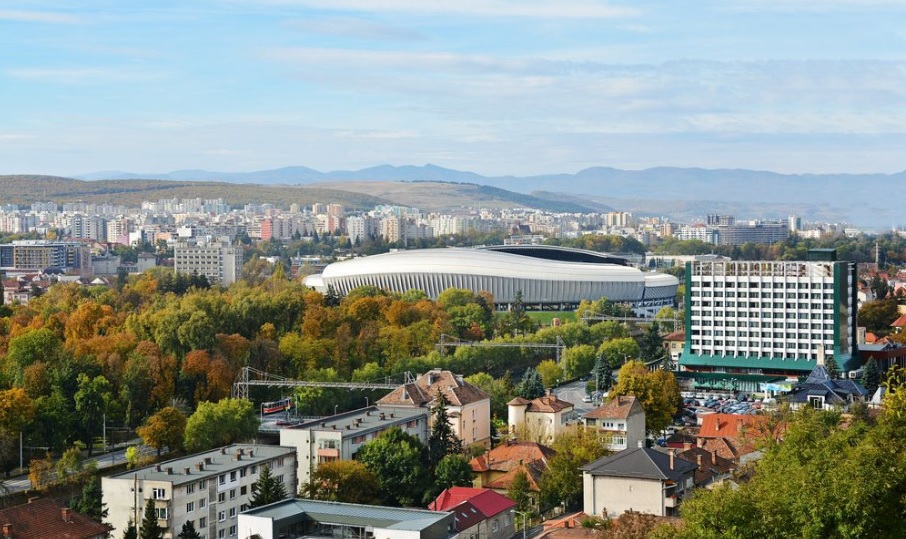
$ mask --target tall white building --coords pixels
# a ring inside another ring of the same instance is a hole
[[[272,476],[282,482],[288,497],[294,496],[296,485],[296,450],[289,447],[236,444],[221,448],[102,478],[102,498],[108,512],[106,520],[114,527],[117,536],[121,536],[131,519],[138,527],[148,500],[152,500],[158,517],[158,524],[165,529],[164,539],[174,539],[187,521],[191,521],[203,539],[226,539],[238,537],[238,514],[247,509],[251,496],[251,487],[258,479],[264,467],[268,467]]]
[[[836,261],[836,251],[815,249],[809,252],[810,261],[715,261],[687,263],[686,296],[686,342],[678,363],[687,370],[724,373],[729,377],[739,375],[803,375],[811,371],[822,354],[835,360],[842,370],[857,369],[856,312],[856,276],[854,263]]]
[[[178,273],[204,275],[213,284],[228,286],[238,280],[241,275],[243,260],[243,250],[241,246],[235,246],[227,242],[213,242],[204,244],[196,244],[186,243],[178,244],[174,249],[174,270]]]

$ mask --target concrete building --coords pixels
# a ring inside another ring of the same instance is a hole
[[[381,399],[377,403],[383,412],[391,412],[396,409],[417,409],[430,410],[438,393],[442,391],[448,402],[447,413],[454,432],[466,447],[475,444],[490,446],[490,397],[480,389],[464,381],[462,376],[438,368],[421,375],[413,382],[404,384]]]
[[[679,361],[682,370],[709,373],[726,373],[727,378],[748,375],[738,389],[757,392],[759,380],[748,376],[787,375],[804,376],[813,369],[820,354],[832,357],[844,372],[857,368],[856,277],[854,263],[836,261],[835,251],[813,250],[809,252],[810,261],[710,262],[691,262],[686,265],[686,335],[684,349]]]
[[[304,484],[308,483],[319,464],[339,460],[353,460],[362,445],[372,440],[388,429],[397,427],[426,444],[429,436],[428,419],[428,410],[423,408],[383,410],[374,405],[366,408],[352,411],[280,429],[280,445],[296,448],[298,464],[298,484],[294,490],[298,492]]]
[[[246,511],[239,515],[239,539],[351,538],[386,539],[453,539],[458,536],[453,525],[454,513],[334,502],[304,499],[290,499]]]
[[[204,275],[213,284],[228,286],[238,280],[241,276],[243,261],[243,250],[241,246],[233,246],[226,242],[198,243],[197,244],[181,243],[174,248],[174,270],[178,273]]]
[[[191,520],[203,539],[238,538],[238,514],[247,508],[251,495],[251,487],[258,478],[264,466],[269,466],[272,476],[283,482],[287,493],[294,494],[296,485],[296,450],[290,447],[235,444],[221,448],[102,478],[103,501],[108,510],[107,521],[118,531],[126,529],[129,521],[140,522],[147,500],[154,500],[159,525],[165,529],[164,539],[174,539],[186,522]]]
[[[555,395],[548,395],[531,400],[517,397],[508,402],[508,422],[509,432],[528,441],[532,441],[549,445],[565,427],[567,420],[571,418],[575,407],[572,403],[558,399]]]
[[[606,456],[580,468],[583,473],[584,512],[589,515],[615,517],[627,511],[633,511],[661,516],[677,516],[680,502],[693,489],[696,464],[677,458],[673,449],[668,454],[649,448],[636,448],[623,451],[614,455]]]
[[[644,446],[646,436],[645,413],[636,396],[618,396],[588,413],[583,417],[583,424],[587,427],[597,428],[610,437],[609,446],[612,451],[619,451]]]
[[[0,270],[9,273],[35,273],[50,268],[58,269],[85,277],[91,277],[93,273],[89,248],[86,244],[78,242],[39,240],[22,240],[0,245]]]

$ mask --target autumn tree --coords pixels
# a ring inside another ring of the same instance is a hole
[[[659,432],[672,423],[672,418],[679,413],[682,403],[679,387],[673,373],[661,370],[649,371],[641,361],[631,361],[623,365],[619,371],[617,385],[610,391],[610,399],[618,396],[635,395],[645,412],[646,420],[646,429],[650,432]]]
[[[285,499],[287,495],[285,487],[282,481],[276,477],[272,475],[269,467],[266,465],[261,468],[260,476],[253,484],[251,488],[251,495],[249,501],[249,508],[259,507]]]
[[[312,476],[311,482],[303,485],[300,495],[313,499],[331,501],[360,504],[381,504],[380,479],[362,463],[356,460],[337,460],[319,464],[317,469]]]
[[[170,406],[162,409],[148,419],[143,426],[139,427],[136,432],[142,439],[144,444],[155,448],[159,457],[166,446],[171,450],[180,450],[184,446],[187,418],[178,408]]]
[[[628,337],[609,340],[603,343],[598,349],[598,354],[604,354],[610,361],[611,368],[617,369],[627,361],[640,357],[641,350],[637,342],[633,339]]]

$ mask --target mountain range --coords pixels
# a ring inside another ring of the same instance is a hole
[[[72,176],[84,180],[129,179],[157,179],[187,181],[207,181],[267,185],[309,185],[342,190],[345,183],[354,182],[358,192],[381,197],[378,192],[368,192],[366,182],[448,182],[477,184],[591,208],[610,207],[646,215],[661,215],[687,221],[698,219],[709,213],[734,214],[740,219],[761,218],[784,218],[794,213],[807,220],[852,223],[864,227],[888,228],[906,221],[882,193],[891,191],[906,180],[906,171],[893,174],[804,174],[798,175],[742,169],[709,169],[664,167],[641,170],[625,170],[606,167],[591,167],[572,174],[552,174],[522,177],[510,176],[483,176],[473,172],[454,170],[429,164],[422,166],[398,166],[384,165],[358,170],[321,171],[301,166],[251,172],[218,172],[202,170],[183,170],[164,173],[139,173],[108,171]]]

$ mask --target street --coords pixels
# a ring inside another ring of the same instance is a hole
[[[586,390],[586,382],[582,381],[574,381],[557,387],[553,389],[553,393],[557,398],[572,403],[577,416],[581,416],[597,407],[593,403],[581,401],[587,395]]]

